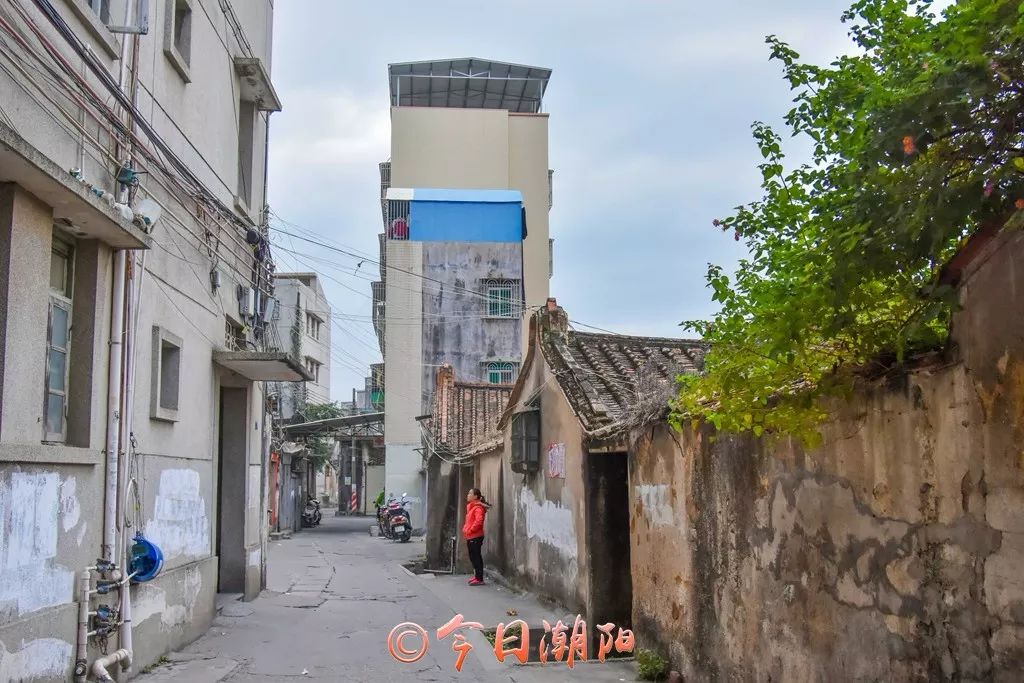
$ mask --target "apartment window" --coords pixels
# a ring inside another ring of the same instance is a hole
[[[518,298],[516,294],[519,288],[519,281],[506,279],[483,280],[487,301],[487,317],[514,318],[518,313]]]
[[[238,185],[237,190],[239,198],[247,211],[252,206],[253,192],[252,184],[253,180],[254,152],[255,141],[254,134],[256,118],[256,106],[254,102],[239,99],[238,149]]]
[[[166,5],[164,44],[165,55],[186,82],[190,82],[191,33],[192,25],[192,0],[167,0]]]
[[[236,351],[243,350],[248,348],[247,338],[243,327],[235,324],[225,317],[225,345],[228,350]]]
[[[151,407],[151,418],[166,421],[176,421],[178,415],[180,388],[182,339],[160,327],[153,326],[152,356]]]
[[[534,472],[539,470],[540,452],[540,409],[531,409],[526,411],[515,414],[512,420],[512,432],[511,445],[512,449],[510,464],[512,470],[519,473]]]
[[[319,340],[321,331],[322,321],[316,316],[310,313],[306,313],[306,330],[308,335],[315,340]]]
[[[506,362],[490,362],[485,366],[489,384],[513,384],[517,368],[517,364]]]
[[[87,5],[97,16],[104,24],[108,23],[110,19],[109,15],[110,11],[110,0],[83,0],[85,5]]]
[[[313,382],[319,384],[320,378],[320,371],[322,364],[314,359],[307,356],[306,361],[306,368],[311,377]]]
[[[74,266],[74,245],[54,231],[51,253],[45,381],[44,420],[44,441],[65,442],[67,434],[67,415],[68,381]]]

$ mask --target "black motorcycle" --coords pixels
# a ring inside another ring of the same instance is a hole
[[[307,502],[302,515],[302,520],[303,526],[309,528],[317,526],[321,523],[322,515],[319,501],[314,498],[310,498]]]

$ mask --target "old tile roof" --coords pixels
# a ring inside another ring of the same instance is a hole
[[[587,432],[628,427],[636,422],[663,415],[675,390],[675,379],[679,374],[696,373],[702,370],[707,344],[701,340],[678,339],[588,333],[569,329],[567,315],[557,306],[539,312],[541,350],[572,408]]]
[[[499,435],[497,424],[507,405],[513,385],[501,385],[460,382],[455,381],[454,372],[450,366],[440,368],[434,397],[432,417],[425,424],[438,448],[456,454],[495,440]]]

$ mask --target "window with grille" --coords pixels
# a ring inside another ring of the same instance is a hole
[[[74,246],[54,232],[51,253],[45,384],[44,425],[43,441],[64,442],[67,435],[67,413],[68,381],[74,260]]]
[[[515,414],[512,419],[511,454],[510,465],[513,471],[519,473],[535,472],[539,470],[540,454],[540,409],[532,409],[527,411]]]
[[[488,382],[492,384],[512,384],[515,380],[517,366],[515,363],[503,362],[489,362],[486,367]]]
[[[485,293],[487,298],[487,317],[513,318],[518,315],[519,303],[518,299],[519,281],[507,279],[492,279],[483,281]]]

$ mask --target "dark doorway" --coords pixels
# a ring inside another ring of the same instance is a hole
[[[618,627],[631,628],[632,592],[630,549],[628,478],[628,458],[626,454],[593,454],[587,453],[587,533],[591,574],[589,623],[593,639],[593,647],[597,646],[596,625],[613,623]]]
[[[244,593],[246,568],[245,541],[246,488],[247,478],[247,431],[248,395],[246,389],[223,387],[220,393],[217,517],[217,553],[219,560],[218,593]]]

